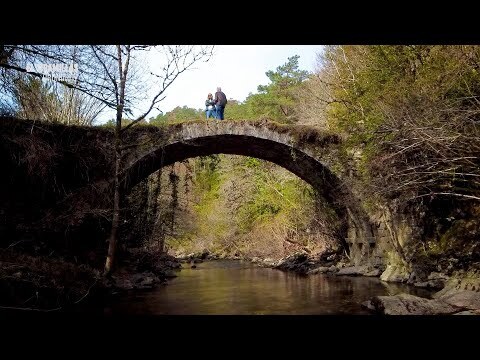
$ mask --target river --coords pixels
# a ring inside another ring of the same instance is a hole
[[[262,268],[243,261],[226,260],[206,262],[197,265],[196,269],[184,268],[178,273],[178,277],[171,280],[167,285],[151,290],[132,292],[117,299],[105,309],[105,313],[112,314],[147,315],[182,314],[189,315],[232,314],[306,314],[369,314],[368,310],[362,308],[361,303],[375,295],[392,295],[403,292],[426,297],[430,295],[429,291],[401,284],[385,283],[376,278],[326,275],[322,274],[303,276],[268,268]]]

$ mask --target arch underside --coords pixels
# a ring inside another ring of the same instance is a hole
[[[224,154],[248,156],[272,162],[288,170],[311,185],[319,195],[329,202],[341,220],[344,224],[338,234],[340,242],[348,252],[348,246],[344,239],[346,235],[347,211],[343,197],[339,179],[325,166],[317,160],[302,151],[285,144],[266,139],[240,135],[216,135],[175,142],[152,151],[135,162],[124,174],[122,184],[123,191],[128,192],[138,183],[162,167],[191,158],[216,154]]]
[[[335,205],[338,210],[343,206],[336,195],[340,190],[340,181],[330,170],[317,160],[292,146],[266,139],[242,135],[216,135],[181,141],[174,142],[152,151],[137,161],[123,174],[122,189],[127,192],[138,183],[162,167],[191,158],[216,154],[227,154],[248,156],[272,162],[288,170],[308,183],[329,202]]]
[[[310,156],[301,150],[286,144],[268,139],[245,135],[218,135],[198,137],[193,139],[178,141],[154,149],[136,161],[122,174],[121,190],[128,193],[137,184],[162,167],[191,158],[216,154],[227,154],[248,156],[272,162],[288,170],[308,183],[315,189],[317,194],[325,199],[335,211],[343,224],[339,230],[338,239],[346,251],[351,252],[346,238],[350,220],[352,219],[357,238],[373,238],[373,229],[367,214],[349,188],[343,184],[340,179],[318,160]]]

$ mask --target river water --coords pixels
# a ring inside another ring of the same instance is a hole
[[[187,268],[188,263],[169,284],[153,290],[133,292],[114,301],[104,311],[109,314],[150,315],[177,314],[199,315],[214,314],[259,314],[317,314],[321,315],[332,314],[369,314],[360,304],[374,295],[392,295],[404,292],[428,298],[431,292],[401,284],[382,283],[378,278],[339,276],[322,274],[302,276],[273,269],[257,267],[248,262],[229,260],[205,262],[197,265],[196,269]]]

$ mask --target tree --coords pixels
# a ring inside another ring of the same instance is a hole
[[[139,52],[149,51],[152,47],[146,46],[118,45],[114,47],[92,46],[93,54],[102,66],[106,77],[110,79],[110,86],[108,90],[113,94],[116,107],[116,118],[114,152],[115,167],[114,172],[114,198],[112,224],[107,257],[105,265],[105,274],[112,273],[117,245],[117,234],[119,226],[120,214],[120,175],[122,168],[122,152],[123,146],[122,135],[125,131],[146,118],[159,102],[164,99],[163,95],[167,89],[175,80],[181,74],[193,66],[196,62],[209,59],[213,49],[209,47],[202,47],[198,50],[192,46],[166,46],[161,48],[165,62],[162,74],[151,74],[160,80],[155,94],[146,109],[139,116],[133,117],[128,125],[122,127],[122,119],[124,114],[133,115],[132,108],[135,104],[135,96],[138,85],[135,81],[135,68],[131,67],[134,63]],[[128,80],[130,88],[126,86]]]
[[[55,46],[30,45],[0,45],[0,106],[9,114],[22,118],[28,118],[52,122],[60,122],[68,124],[91,125],[95,119],[107,105],[107,104],[95,94],[103,85],[104,79],[98,77],[88,52],[89,46],[67,45]],[[58,71],[64,71],[59,77]],[[65,70],[70,70],[70,74],[65,73]]]
[[[181,122],[193,120],[203,120],[205,117],[205,112],[201,109],[196,110],[185,106],[182,107],[178,106],[165,114],[161,114],[154,118],[150,119],[149,123],[155,125],[159,125],[168,122],[168,123]]]
[[[326,84],[320,97],[326,99],[328,121],[332,128],[343,133],[350,147],[362,155],[357,164],[366,186],[373,193],[388,199],[396,199],[403,204],[416,202],[423,203],[425,199],[448,198],[452,201],[480,200],[478,155],[480,140],[478,133],[478,120],[480,116],[480,75],[479,70],[480,46],[414,45],[383,46],[332,46],[326,47],[323,59],[321,80]]]
[[[249,96],[247,100],[251,105],[260,117],[265,116],[281,122],[290,122],[294,121],[296,103],[298,98],[297,93],[302,84],[309,76],[308,71],[300,70],[298,62],[299,58],[298,54],[288,58],[286,63],[277,67],[275,71],[270,70],[266,72],[266,76],[270,79],[271,83],[267,85],[259,85],[257,89],[259,93]]]
[[[213,46],[151,46],[143,45],[81,46],[78,52],[72,52],[70,46],[29,46],[1,45],[0,50],[0,69],[2,69],[2,83],[3,89],[8,89],[11,84],[12,75],[23,73],[41,78],[45,75],[35,69],[35,61],[46,63],[56,61],[65,64],[75,61],[79,73],[75,83],[60,79],[55,81],[70,89],[74,89],[99,101],[116,112],[114,135],[113,212],[111,233],[109,239],[108,253],[105,265],[105,274],[111,273],[114,264],[120,215],[120,174],[122,169],[123,141],[122,135],[130,128],[144,120],[150,113],[164,98],[164,93],[179,76],[199,61],[208,61],[213,51]],[[158,72],[148,71],[142,67],[147,53],[158,52],[163,62]],[[147,80],[155,79],[155,92],[148,104],[142,109],[140,102],[145,99],[146,87],[152,84]],[[122,127],[122,121],[126,119],[131,122]],[[34,64],[33,68],[29,65]]]
[[[10,110],[19,118],[39,120],[49,122],[58,122],[70,125],[92,125],[95,120],[105,107],[103,103],[80,92],[75,89],[69,88],[51,81],[44,81],[38,78],[26,75],[18,77],[14,82],[15,86],[12,97],[14,109]]]

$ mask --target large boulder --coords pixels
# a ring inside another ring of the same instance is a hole
[[[310,270],[308,262],[309,261],[307,253],[296,253],[284,259],[280,260],[276,268],[285,271],[290,271],[305,274]]]
[[[394,296],[377,296],[371,299],[371,304],[375,309],[376,312],[386,315],[431,315],[452,314],[462,310],[457,307],[439,300],[433,300],[402,293]]]
[[[450,293],[445,295],[438,298],[438,300],[442,301],[451,305],[471,310],[480,310],[480,292],[467,290],[463,290],[455,293]]]

